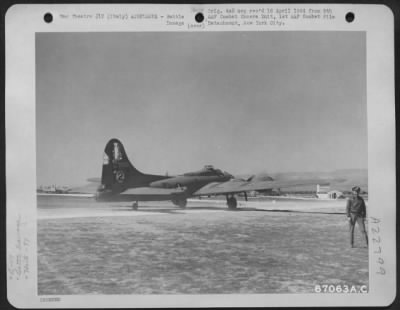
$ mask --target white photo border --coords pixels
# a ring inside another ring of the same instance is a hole
[[[158,5],[133,4],[129,5],[73,5],[14,5],[7,12],[5,20],[6,30],[6,126],[7,254],[7,289],[9,302],[17,308],[99,307],[103,308],[146,307],[221,307],[314,306],[385,306],[393,302],[396,295],[396,189],[394,71],[394,19],[392,11],[384,5],[310,4],[280,4]],[[172,31],[300,31],[365,31],[367,36],[368,181],[369,185],[369,218],[375,219],[379,229],[379,247],[372,239],[374,235],[370,233],[372,242],[369,248],[369,292],[364,294],[247,294],[197,295],[78,295],[58,296],[60,301],[43,303],[37,293],[37,233],[36,184],[35,52],[35,32],[93,32]],[[284,26],[233,28],[222,26],[186,29],[175,26],[166,27],[159,21],[148,19],[127,22],[119,21],[104,21],[59,19],[60,14],[105,12],[112,13],[127,12],[131,13],[182,14],[186,23],[194,23],[194,13],[205,12],[211,8],[224,8],[228,7],[239,8],[259,7],[278,8],[292,7],[305,8],[330,8],[338,18],[334,20],[290,21]],[[49,11],[56,17],[51,24],[44,23],[43,16]],[[19,274],[12,272],[15,255],[20,257]],[[357,21],[349,24],[344,17],[347,12],[354,12]],[[381,266],[386,274],[381,274]]]

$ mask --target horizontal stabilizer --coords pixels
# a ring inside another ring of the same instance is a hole
[[[99,183],[100,185],[101,181],[101,178],[99,177],[90,177],[92,178],[88,178],[87,181],[93,183]]]

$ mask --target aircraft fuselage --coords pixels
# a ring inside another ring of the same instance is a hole
[[[140,201],[149,201],[170,200],[175,204],[181,207],[185,207],[187,198],[192,196],[198,190],[206,185],[214,182],[219,183],[225,182],[233,178],[231,174],[224,172],[209,165],[198,171],[186,173],[178,176],[155,175],[142,173],[133,166],[127,157],[125,150],[121,142],[117,139],[112,139],[107,143],[104,151],[101,184],[96,195],[97,200],[102,201],[136,201],[135,206]]]
[[[150,183],[149,186],[153,188],[185,188],[189,192],[193,192],[202,187],[210,183],[215,182],[224,182],[229,180],[230,178],[229,176],[223,175],[208,176],[198,175],[189,176],[185,175],[182,175],[156,181]]]

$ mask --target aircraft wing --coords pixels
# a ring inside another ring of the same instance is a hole
[[[211,183],[203,187],[191,195],[193,196],[212,195],[217,195],[232,194],[244,192],[268,190],[285,188],[308,185],[318,185],[329,184],[329,181],[325,179],[313,179],[295,180],[273,181],[256,181],[254,182],[237,179],[235,179],[222,183]]]
[[[122,192],[118,195],[120,199],[128,201],[132,200],[143,201],[171,200],[175,199],[179,199],[181,195],[185,196],[186,194],[185,189],[173,188],[170,189],[166,188],[138,187],[140,188],[130,188]]]
[[[90,177],[92,178],[88,178],[87,181],[93,183],[99,183],[100,185],[101,181],[101,178],[99,177]]]
[[[183,194],[184,193],[184,189],[172,188],[161,188],[143,187],[140,187],[136,188],[130,188],[119,194],[120,195],[141,195],[146,196],[146,195],[150,196],[154,196],[175,195]]]

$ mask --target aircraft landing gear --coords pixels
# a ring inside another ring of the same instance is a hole
[[[237,208],[237,202],[236,198],[232,195],[233,196],[226,196],[226,198],[228,209],[232,210]]]
[[[187,204],[187,199],[185,198],[180,199],[172,200],[173,204],[177,206],[182,209],[185,209]]]
[[[137,210],[139,206],[138,203],[139,202],[134,202],[132,205],[132,209],[135,210]]]
[[[187,200],[186,199],[182,199],[180,200],[179,200],[178,204],[179,208],[184,209],[185,209],[187,204]]]

